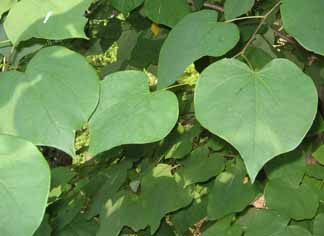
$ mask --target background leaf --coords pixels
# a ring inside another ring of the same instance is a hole
[[[254,0],[226,0],[224,6],[224,11],[225,19],[228,20],[233,19],[242,15],[246,13],[252,8],[254,4]]]
[[[324,8],[324,2],[321,0],[312,0],[311,5],[308,1],[300,0],[282,0],[281,9],[281,14],[285,30],[295,38],[300,44],[308,50],[313,51],[319,54],[324,55],[324,46],[321,42],[324,40],[324,36],[322,32],[324,31],[324,17],[322,9]]]

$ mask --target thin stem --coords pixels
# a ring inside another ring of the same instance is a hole
[[[209,3],[205,3],[202,5],[206,8],[214,9],[215,10],[220,12],[224,12],[224,8],[222,6],[214,4]]]
[[[5,41],[0,41],[0,48],[5,47],[11,46],[12,45],[10,40],[3,40]]]
[[[167,90],[175,88],[184,86],[188,86],[190,84],[175,84],[177,85],[170,86],[166,88],[165,88],[162,90]]]
[[[247,17],[242,17],[236,18],[229,20],[225,21],[225,23],[229,23],[242,20],[251,19],[262,19],[266,16],[245,16]]]
[[[241,55],[240,55],[246,62],[250,68],[251,69],[253,70],[254,69],[248,58],[243,54]]]
[[[278,3],[273,6],[275,7],[273,7],[265,14],[263,18],[260,22],[256,29],[252,35],[249,40],[240,52],[233,57],[235,58],[239,56],[244,54],[247,49],[251,44],[255,38],[257,34],[266,20],[272,13],[276,8],[280,6],[281,2],[278,2]]]

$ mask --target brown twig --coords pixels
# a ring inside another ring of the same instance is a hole
[[[273,6],[264,16],[260,22],[256,29],[246,44],[241,51],[234,56],[234,58],[238,57],[244,54],[245,52],[251,44],[255,38],[257,34],[267,19],[273,12],[276,8],[280,6],[281,2],[279,2]]]
[[[203,5],[205,8],[209,8],[220,12],[224,12],[224,8],[222,6],[215,4],[208,3],[204,3]]]

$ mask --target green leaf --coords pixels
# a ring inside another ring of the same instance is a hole
[[[291,186],[285,182],[279,179],[268,181],[265,190],[265,195],[266,205],[269,209],[273,209],[287,215],[295,220],[311,219],[315,215],[319,205],[319,201],[318,196],[308,184],[303,184],[297,187]]]
[[[230,221],[232,217],[228,218],[226,218],[215,223],[202,233],[202,236],[214,236],[218,235],[227,236],[241,236],[243,232],[242,231],[241,227],[238,225],[230,225],[231,222]]]
[[[278,178],[282,179],[281,180],[286,182],[293,186],[298,186],[301,182],[303,178],[306,171],[306,165],[305,158],[301,150],[296,150],[285,154],[284,154],[274,159],[268,163],[265,167],[265,169],[267,176],[270,180]]]
[[[42,221],[46,206],[49,192],[50,182],[50,173],[48,165],[44,158],[37,148],[29,142],[12,136],[0,135],[0,196],[1,200],[0,207],[0,236],[20,236],[33,235]]]
[[[208,219],[212,220],[216,220],[228,215],[232,213],[238,212],[244,210],[256,197],[257,192],[253,185],[249,183],[244,183],[244,175],[241,173],[237,173],[240,172],[236,170],[232,172],[224,172],[219,175],[216,179],[214,185],[210,191],[208,201],[208,205],[207,209],[208,215]]]
[[[192,125],[186,125],[184,126],[180,124],[178,124],[177,128],[173,130],[167,138],[163,140],[158,154],[160,156],[165,156],[165,159],[181,159],[183,158],[192,151],[193,147],[193,142],[195,138],[196,137],[200,134],[201,130],[200,126],[196,124]]]
[[[320,164],[324,165],[324,145],[321,145],[313,154],[314,157]]]
[[[254,4],[254,0],[226,0],[224,6],[224,11],[225,19],[228,20],[233,19],[237,17],[247,13],[253,6]]]
[[[89,219],[95,216],[100,214],[100,212],[104,205],[106,201],[114,196],[125,181],[127,176],[127,171],[130,167],[131,162],[124,161],[105,170],[100,175],[104,179],[103,183],[97,190],[92,198],[92,202],[90,204],[87,214],[87,218]],[[91,181],[89,184],[94,185]],[[93,181],[98,180],[95,178],[92,182]]]
[[[148,78],[145,73],[136,71],[124,71],[109,75],[106,79],[101,82],[101,95],[98,107],[94,115],[90,121],[90,139],[89,152],[94,155],[120,145],[125,144],[141,144],[159,141],[167,135],[172,129],[176,123],[178,118],[178,104],[176,96],[172,92],[166,91],[161,91],[150,93],[148,85]]]
[[[316,236],[323,236],[324,234],[324,226],[323,228],[324,222],[324,213],[320,213],[322,214],[319,214],[315,217],[313,225],[313,235]]]
[[[87,38],[84,32],[84,27],[87,21],[87,20],[83,15],[93,0],[80,0],[58,1],[45,0],[39,1],[29,0],[25,0],[17,3],[12,7],[4,24],[6,33],[13,44],[16,45],[21,41],[26,40],[33,37],[38,38],[43,38],[55,40],[60,40],[68,38]]]
[[[46,48],[39,51],[33,58],[28,65],[25,73],[17,72],[9,72],[1,73],[0,86],[2,90],[0,97],[0,133],[4,133],[23,137],[38,145],[55,147],[73,156],[74,154],[74,147],[75,131],[83,126],[88,120],[97,104],[99,95],[99,88],[98,77],[95,71],[82,56],[63,47],[54,46]]]
[[[284,59],[275,59],[260,71],[252,71],[246,64],[234,59],[224,59],[209,66],[201,75],[196,87],[195,102],[196,117],[204,127],[233,145],[240,153],[245,163],[249,175],[253,182],[263,165],[276,156],[294,149],[298,146],[310,128],[315,117],[317,109],[317,91],[311,79],[302,72],[299,68],[289,61]]]
[[[252,208],[244,215],[238,220],[238,224],[242,225],[246,236],[268,236],[274,234],[275,232],[279,232],[285,229],[288,224],[290,220],[289,217],[283,215],[276,211],[271,210],[261,209]]]
[[[322,9],[324,9],[324,2],[321,0],[312,0],[311,2],[302,0],[282,0],[281,9],[281,14],[284,27],[286,31],[294,37],[306,49],[322,55],[324,55],[324,46],[322,42],[324,41],[324,15]]]
[[[3,14],[4,13],[8,11],[17,1],[18,0],[1,0],[0,5],[0,19]]]
[[[46,214],[44,217],[42,222],[40,226],[37,230],[33,236],[51,236],[52,229],[49,223],[49,215]]]
[[[178,172],[180,176],[182,176],[184,180],[185,186],[195,183],[203,182],[208,180],[213,177],[218,175],[225,167],[225,159],[221,156],[217,154],[213,154],[209,155],[209,151],[207,146],[203,146],[194,150],[186,160],[180,163],[182,167]]]
[[[112,0],[110,1],[112,6],[123,13],[126,14],[130,12],[141,5],[142,3],[143,5],[144,0]]]
[[[270,235],[273,236],[312,236],[312,234],[310,232],[303,228],[299,226],[289,226],[284,230],[283,231]]]
[[[190,14],[183,18],[173,29],[169,34],[161,49],[159,61],[158,74],[158,87],[163,88],[175,82],[178,77],[182,75],[187,66],[204,56],[221,56],[225,54],[236,45],[239,39],[239,32],[236,25],[219,22],[217,20],[218,15],[216,11],[208,10],[204,10]]]
[[[170,27],[174,27],[180,20],[188,14],[190,13],[189,4],[188,6],[187,0],[146,0],[145,3],[144,8],[145,6],[145,12],[146,16],[156,23],[165,25]]]
[[[150,231],[152,235],[159,227],[161,218],[166,214],[188,205],[192,200],[192,198],[187,190],[183,190],[183,185],[178,175],[173,176],[171,172],[172,167],[164,164],[160,164],[154,168],[147,171],[144,175],[141,182],[141,190],[139,194],[123,191],[114,198],[108,200],[101,214],[101,224],[97,236],[118,236],[124,226],[128,226],[137,231],[144,229],[148,226],[150,226]]]

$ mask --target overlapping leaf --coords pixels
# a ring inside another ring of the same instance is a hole
[[[190,13],[189,5],[188,4],[186,0],[146,0],[144,6],[146,15],[154,22],[165,25],[170,27],[174,27],[183,17]]]
[[[211,10],[204,10],[190,14],[183,18],[173,29],[169,34],[161,49],[159,61],[158,74],[158,87],[163,88],[175,82],[178,77],[182,75],[186,67],[198,59],[204,56],[222,56],[235,46],[239,39],[239,32],[236,25],[217,22],[218,13]]]
[[[75,131],[83,126],[87,121],[97,105],[99,95],[99,84],[97,75],[95,71],[82,56],[63,47],[54,46],[41,50],[29,63],[25,73],[17,72],[11,72],[1,73],[0,86],[2,90],[0,97],[0,133],[4,133],[23,137],[33,142],[34,144],[55,147],[64,151],[72,156],[74,155],[74,145]]]
[[[84,27],[87,21],[87,20],[84,16],[86,10],[90,5],[92,1],[90,0],[71,0],[67,1],[61,0],[56,1],[46,0],[39,1],[31,0],[25,0],[17,3],[12,7],[4,24],[6,32],[12,43],[16,45],[21,41],[26,40],[33,37],[38,38],[43,38],[56,40],[60,40],[68,38],[87,38],[84,32]]]
[[[289,61],[284,59],[275,59],[260,71],[253,71],[245,64],[234,59],[224,59],[209,66],[201,75],[196,88],[195,101],[196,116],[200,123],[209,130],[232,144],[240,153],[245,163],[249,176],[254,181],[259,171],[267,161],[278,155],[290,151],[298,146],[311,126],[317,110],[317,92],[311,79],[302,72],[299,68]]]
[[[242,15],[246,13],[252,8],[254,4],[254,0],[226,0],[224,6],[224,14],[226,19],[229,20],[237,17]]]
[[[150,226],[150,231],[152,235],[159,227],[161,218],[163,218],[165,214],[186,206],[192,201],[192,197],[190,196],[189,192],[183,189],[183,185],[178,175],[174,176],[170,173],[172,167],[164,164],[160,164],[154,168],[147,171],[147,172],[142,179],[139,193],[134,193],[122,191],[120,194],[113,198],[108,200],[101,214],[101,225],[97,236],[103,236],[108,235],[113,236],[117,236],[124,226],[128,226],[137,231]]]
[[[44,158],[37,148],[27,141],[12,136],[0,135],[0,196],[1,200],[0,207],[0,236],[21,236],[32,235],[41,223],[45,211],[50,184],[50,173],[49,168]]]
[[[323,43],[324,37],[323,30],[324,32],[324,16],[323,12],[324,6],[324,2],[321,0],[303,1],[305,0],[282,0],[281,10],[281,14],[285,30],[294,37],[295,37],[300,44],[304,47],[309,50],[319,54],[324,55],[324,47]]]
[[[150,93],[148,85],[148,78],[143,72],[131,71],[118,72],[110,75],[106,79],[101,82],[101,90],[100,101],[96,111],[90,122],[90,145],[89,152],[93,155],[123,144],[143,144],[157,141],[165,137],[173,128],[178,118],[178,104],[176,96],[172,93],[168,91],[161,91]]]
[[[123,13],[128,13],[141,5],[144,1],[145,0],[111,0],[111,3],[113,7],[114,7]]]

